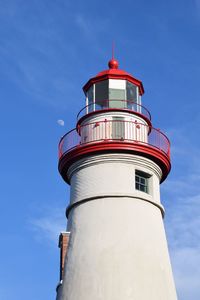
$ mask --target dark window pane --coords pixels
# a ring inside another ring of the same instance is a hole
[[[133,84],[127,81],[126,83],[127,95],[127,102],[128,100],[130,101],[137,102],[137,87]]]
[[[87,93],[88,99],[88,104],[91,104],[93,101],[93,86],[91,86]]]
[[[140,184],[136,183],[136,189],[139,190],[139,185]]]
[[[144,192],[145,192],[145,186],[141,185],[140,186],[140,190]]]
[[[108,99],[108,80],[104,80],[106,81],[102,81],[95,84],[95,102],[100,105],[105,106],[105,104]]]
[[[93,103],[94,99],[93,95],[94,97],[93,92],[93,84],[88,91],[87,93],[88,101],[88,110],[89,112],[93,111]]]
[[[136,175],[136,182],[140,183],[139,182],[139,176]]]

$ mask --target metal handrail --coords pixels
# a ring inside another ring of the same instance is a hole
[[[112,143],[117,141],[122,143],[125,142],[137,144],[139,143],[156,148],[165,153],[169,158],[170,154],[170,142],[166,135],[159,130],[151,127],[147,125],[137,122],[121,120],[104,120],[85,124],[81,125],[77,128],[73,129],[64,135],[61,139],[59,145],[59,157],[60,159],[63,155],[77,147],[80,147],[92,143],[108,142]]]
[[[91,112],[97,112],[103,110],[121,109],[131,111],[133,111],[139,114],[143,115],[150,120],[151,120],[151,115],[149,111],[143,106],[133,101],[127,100],[122,100],[116,99],[118,100],[111,99],[113,100],[105,100],[101,101],[101,104],[95,103],[91,103],[82,108],[77,115],[77,120],[78,120],[85,115]],[[114,103],[118,102],[122,102],[123,103],[125,107],[120,108],[118,107],[110,107],[109,104],[113,102]]]

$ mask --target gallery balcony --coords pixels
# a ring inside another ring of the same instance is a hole
[[[78,158],[99,153],[120,152],[124,152],[143,156],[149,158],[157,163],[163,171],[163,181],[170,169],[170,142],[166,135],[159,130],[147,125],[141,124],[137,122],[112,120],[104,120],[104,121],[88,123],[71,130],[62,137],[59,144],[59,170],[62,176],[64,177],[69,166]]]

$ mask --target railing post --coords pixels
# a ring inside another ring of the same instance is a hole
[[[161,149],[161,144],[160,137],[161,135],[159,127],[157,130],[158,134],[158,144],[160,151]]]
[[[105,140],[107,140],[107,119],[105,119]]]

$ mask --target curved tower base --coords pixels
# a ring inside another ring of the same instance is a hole
[[[159,187],[161,171],[157,164],[146,158],[128,154],[102,154],[82,159],[72,165],[68,172],[71,185],[71,199],[68,211],[68,231],[71,231],[68,252],[66,257],[61,300],[67,300],[157,300],[177,300],[176,293],[171,269],[162,217],[164,213],[160,200]],[[135,178],[137,172],[148,174],[148,193],[136,189]]]

